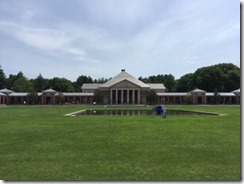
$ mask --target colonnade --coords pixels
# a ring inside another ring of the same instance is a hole
[[[113,104],[140,104],[141,102],[141,98],[140,89],[111,89],[110,92],[110,103]]]
[[[75,96],[67,96],[69,97],[65,97],[64,103],[69,104],[91,104],[92,102],[92,97],[88,97],[84,96],[86,97],[82,96],[83,97]]]
[[[4,96],[0,96],[0,104],[6,104],[6,97]]]
[[[181,104],[186,103],[187,99],[187,97],[185,96],[162,96],[164,97],[160,96],[159,99],[159,103],[166,104]]]

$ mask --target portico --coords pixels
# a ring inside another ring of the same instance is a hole
[[[126,69],[122,69],[120,73],[106,82],[107,83],[99,84],[84,83],[82,87],[81,86],[82,92],[88,92],[86,93],[94,92],[94,94],[97,89],[103,96],[103,104],[118,105],[122,105],[122,104],[126,105],[133,104],[131,105],[146,104],[147,102],[147,96],[150,90],[154,90],[156,92],[163,92],[165,91],[165,87],[163,84],[159,83],[155,83],[153,84],[149,83],[147,84],[139,80],[131,75],[124,70]]]
[[[6,95],[0,92],[0,106],[2,104],[6,104]]]
[[[137,79],[129,74],[124,70],[122,70],[119,74],[105,83],[99,86],[99,90],[103,91],[104,94],[106,94],[104,100],[104,104],[109,104],[113,105],[122,104],[142,104],[146,94],[141,93],[144,91],[148,91],[150,90],[150,86]]]
[[[121,89],[111,88],[110,91],[110,104],[141,104],[140,89],[137,88],[133,89]]]

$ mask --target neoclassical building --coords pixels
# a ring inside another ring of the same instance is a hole
[[[103,84],[96,84],[90,83],[84,84],[83,84],[82,88],[81,86],[82,92],[93,93],[97,90],[101,91],[101,92],[103,96],[103,103],[106,104],[112,104],[110,105],[119,104],[146,104],[146,98],[149,91],[149,90],[153,90],[158,93],[164,93],[165,91],[165,86],[162,84],[146,84],[132,76],[123,69],[120,73],[110,80]]]
[[[137,79],[122,69],[120,73],[111,79],[106,82],[102,84],[94,83],[86,83],[81,86],[81,92],[59,92],[52,89],[48,89],[41,92],[36,93],[35,98],[35,104],[93,104],[97,91],[102,97],[102,103],[108,105],[136,105],[147,104],[147,97],[151,89],[155,92],[158,98],[158,103],[161,104],[213,104],[216,102],[216,98],[218,98],[218,102],[222,104],[240,104],[240,89],[230,92],[221,92],[216,95],[214,92],[207,92],[201,89],[197,89],[187,92],[166,92],[165,84],[159,83],[145,83]],[[16,92],[6,89],[2,89],[0,92],[0,105],[3,104],[9,105],[10,104],[33,104],[33,100],[30,93],[24,92]]]

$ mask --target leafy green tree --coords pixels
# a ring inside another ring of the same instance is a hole
[[[240,68],[239,68],[233,64],[229,63],[221,63],[223,64],[219,64],[211,66],[203,67],[198,69],[192,74],[186,74],[176,81],[175,90],[176,91],[181,91],[181,92],[186,91],[193,90],[191,89],[198,88],[203,89],[210,92],[215,90],[220,91],[232,91],[236,89],[240,88]]]
[[[31,82],[24,76],[22,72],[19,72],[16,77],[16,79],[12,85],[11,90],[12,90],[16,92],[29,92],[34,90],[34,88]]]
[[[103,77],[101,78],[95,79],[94,81],[96,80],[96,84],[97,83],[104,83],[108,81],[110,79],[104,78]],[[94,83],[95,83],[95,82],[94,82]]]
[[[17,76],[12,74],[11,73],[7,79],[6,77],[6,79],[5,83],[6,81],[5,86],[6,88],[11,89],[12,86],[14,82],[17,78]]]
[[[191,73],[187,74],[186,74],[180,78],[181,79],[176,80],[175,86],[175,90],[173,91],[184,92],[189,91],[193,89],[194,87],[193,83],[192,82],[193,78],[193,74]]]
[[[203,89],[207,91],[214,91],[216,87],[217,91],[232,91],[236,89],[240,88],[240,68],[239,68],[233,64],[229,63],[223,63],[215,65],[199,68],[194,74],[193,84],[197,87]]]
[[[75,82],[74,81],[73,85],[75,89],[76,92],[77,90],[77,92],[81,91],[81,87],[83,84],[84,83],[93,83],[93,81],[91,77],[89,76],[82,75],[80,76],[79,76]]]
[[[0,64],[0,89],[4,88],[5,86],[6,81],[6,77],[2,68]]]
[[[220,95],[217,90],[217,88],[215,88],[214,92],[213,103],[215,104],[219,104],[220,102]]]
[[[194,86],[199,87],[197,88],[203,89],[207,91],[212,91],[216,88],[220,91],[224,90],[223,89],[223,82],[222,80],[223,74],[220,68],[216,67],[205,67],[198,69],[194,74],[193,78],[194,84]]]
[[[223,80],[222,78],[224,86],[222,87],[224,88],[223,91],[232,91],[236,89],[240,88],[240,69],[238,68],[234,68],[227,71],[223,74]]]
[[[95,104],[102,104],[103,102],[103,97],[104,97],[102,92],[99,90],[97,90],[94,92],[93,101],[97,103]]]
[[[38,95],[35,91],[31,91],[27,96],[27,99],[28,103],[34,105],[32,104],[37,104],[38,102]]]
[[[145,78],[139,77],[138,80],[140,80],[145,83],[163,83],[165,86],[167,91],[172,91],[174,89],[175,83],[175,79],[173,75],[171,74],[167,74],[163,75],[159,75],[155,76],[155,75],[147,77],[149,78]]]
[[[151,105],[154,104],[158,103],[158,97],[155,91],[154,90],[150,90],[148,93],[146,99],[147,97],[147,104]]]
[[[142,78],[141,76],[137,79],[145,83],[148,83],[148,78]]]
[[[62,78],[54,77],[54,78],[49,80],[49,83],[50,87],[57,91],[64,92],[73,92],[75,91],[71,81],[64,78]]]
[[[176,83],[174,76],[170,74],[168,76],[167,74],[163,76],[163,81],[162,81],[166,88],[166,90],[170,92],[173,91]]]
[[[44,79],[42,75],[40,74],[36,77],[38,78],[33,79],[32,81],[35,91],[40,92],[48,88],[49,86],[49,81],[48,79]]]
[[[60,92],[57,96],[56,99],[57,99],[57,103],[61,105],[63,105],[65,101],[65,97],[64,97],[63,93]]]

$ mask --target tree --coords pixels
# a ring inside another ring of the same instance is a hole
[[[93,83],[93,81],[91,77],[89,75],[88,77],[83,75],[82,75],[78,77],[76,81],[76,82],[73,83],[73,85],[75,89],[75,91],[79,92],[80,90],[81,92],[81,87],[83,84],[84,83]]]
[[[150,90],[148,93],[146,99],[147,97],[147,104],[151,104],[150,105],[158,103],[158,97],[155,91],[154,90]]]
[[[37,104],[38,102],[38,95],[35,91],[31,91],[27,96],[27,99],[28,103],[34,105],[32,104]]]
[[[236,89],[240,88],[240,68],[231,63],[223,63],[215,65],[204,67],[197,69],[195,73],[194,72],[193,81],[194,85],[198,87],[207,91],[214,91],[216,87],[217,91],[232,91]]]
[[[155,75],[147,77],[149,78],[145,78],[139,77],[138,80],[140,80],[145,83],[163,83],[165,86],[167,91],[172,91],[174,89],[175,83],[175,79],[173,75],[171,74],[167,74],[163,75],[159,75],[155,76]]]
[[[11,89],[13,85],[13,84],[17,79],[17,75],[10,74],[8,78],[6,78],[5,88],[6,86],[6,88]]]
[[[101,78],[96,79],[96,83],[104,83],[108,81],[110,79],[104,78],[103,77]]]
[[[93,100],[95,102],[98,104],[102,104],[103,102],[103,97],[104,97],[102,92],[100,90],[96,90],[94,93]]]
[[[19,72],[16,77],[16,79],[12,85],[11,90],[12,90],[16,92],[29,92],[34,90],[34,88],[31,82],[24,76],[22,72]]]
[[[186,101],[185,101],[187,105],[192,104],[192,97],[190,93],[188,92],[186,99]]]
[[[223,91],[232,91],[236,89],[240,88],[240,70],[238,69],[234,69],[230,70],[225,73],[224,72],[223,79],[224,87]]]
[[[203,89],[210,92],[215,90],[220,91],[232,91],[236,89],[240,88],[240,68],[239,68],[233,64],[229,63],[221,63],[223,64],[219,64],[211,66],[203,67],[198,69],[192,74],[187,74],[183,76],[178,80],[176,82],[176,86],[175,91],[188,91],[197,88]]]
[[[71,81],[64,78],[62,78],[54,77],[54,78],[49,80],[49,83],[50,87],[57,91],[64,92],[73,92],[75,91]]]
[[[5,87],[6,77],[2,68],[0,64],[0,89],[4,88]]]
[[[183,92],[192,90],[194,87],[192,82],[193,78],[193,74],[191,73],[187,74],[186,74],[180,78],[181,79],[176,80],[175,86],[175,90],[173,91]]]
[[[167,74],[163,76],[163,83],[165,86],[167,91],[171,92],[171,90],[172,92],[174,88],[176,83],[175,80],[174,76],[170,74],[168,76]]]
[[[142,78],[141,76],[137,79],[145,83],[148,83],[148,79],[146,78]]]
[[[214,93],[214,95],[212,103],[215,104],[219,104],[220,102],[220,95],[217,90],[217,88],[215,88]]]
[[[32,81],[35,91],[41,92],[42,91],[48,88],[49,86],[49,81],[48,79],[44,79],[42,75],[40,74],[37,76],[38,77],[33,80]]]
[[[194,73],[193,78],[194,87],[195,86],[198,88],[203,89],[207,91],[212,91],[216,88],[220,91],[224,90],[223,89],[223,82],[222,80],[223,74],[220,68],[218,67],[204,67],[199,69]]]
[[[59,93],[56,98],[58,104],[63,105],[65,101],[65,97],[64,97],[63,93],[59,92]]]

